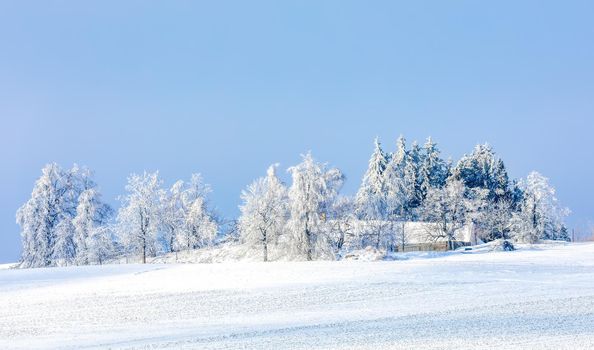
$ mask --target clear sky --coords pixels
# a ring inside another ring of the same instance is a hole
[[[344,193],[354,193],[367,164],[375,135],[380,137],[386,149],[392,150],[399,135],[421,140],[430,135],[438,142],[445,156],[457,159],[478,143],[489,142],[504,160],[512,177],[523,177],[532,169],[542,172],[556,186],[560,200],[574,211],[568,222],[575,228],[594,219],[594,194],[592,140],[594,122],[594,2],[590,1],[285,1],[1,1],[0,10],[0,262],[16,261],[20,255],[19,229],[15,222],[15,210],[27,199],[44,163],[55,161],[67,168],[74,162],[92,167],[106,199],[115,205],[129,173],[159,169],[168,186],[176,179],[189,179],[191,172],[201,172],[213,188],[212,202],[228,217],[236,216],[240,191],[253,179],[264,174],[269,163],[280,162],[283,169],[298,162],[300,154],[311,150],[316,158],[343,169],[348,179]]]

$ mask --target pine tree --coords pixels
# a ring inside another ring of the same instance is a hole
[[[493,183],[490,189],[495,201],[506,200],[511,200],[512,195],[510,187],[510,183],[507,171],[503,161],[504,160],[498,159],[493,173]]]
[[[379,140],[376,137],[375,141],[374,150],[370,159],[368,169],[364,176],[356,197],[356,209],[359,217],[368,220],[381,220],[385,218],[386,211],[384,174],[388,161],[386,154],[382,150]]]
[[[435,144],[429,136],[424,146],[424,155],[420,171],[421,177],[421,188],[422,198],[424,199],[430,188],[439,188],[443,186],[447,178],[447,170],[445,160],[441,159],[439,150],[436,143]]]
[[[472,154],[464,156],[458,163],[454,172],[455,177],[463,181],[468,189],[481,188],[489,190],[488,200],[493,201],[504,199],[510,196],[509,181],[507,173],[503,161],[497,159],[492,149],[489,145],[485,144],[476,146]]]
[[[406,189],[406,184],[404,180],[406,163],[407,159],[406,141],[402,135],[397,141],[397,148],[390,158],[384,175],[386,200],[388,209],[387,210],[387,216],[391,221],[398,216],[405,221],[408,213],[408,199]]]
[[[391,158],[392,158],[392,164],[396,167],[394,168],[399,168],[404,169],[404,165],[406,161],[407,151],[406,144],[406,140],[404,136],[400,135],[397,141],[397,148],[395,152],[393,154]]]
[[[368,169],[364,176],[360,187],[357,193],[355,201],[356,214],[359,219],[366,222],[366,236],[370,237],[372,244],[378,248],[385,239],[385,235],[389,233],[387,222],[388,212],[386,174],[388,163],[388,157],[384,152],[378,139],[376,137],[374,150],[370,159]]]
[[[407,203],[407,209],[410,216],[414,215],[414,211],[422,202],[422,195],[421,191],[422,185],[420,174],[420,166],[422,159],[420,149],[417,143],[413,142],[411,149],[406,155],[406,159],[404,168],[403,177],[405,196]]]

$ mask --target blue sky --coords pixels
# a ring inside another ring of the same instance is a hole
[[[107,200],[116,205],[129,173],[159,169],[167,185],[180,178],[189,179],[191,172],[201,172],[213,188],[212,202],[227,216],[236,215],[240,190],[275,161],[285,168],[299,161],[299,154],[311,150],[316,158],[343,169],[348,179],[344,193],[354,193],[366,166],[376,135],[389,151],[394,148],[396,138],[402,133],[410,140],[433,136],[445,155],[456,159],[472,150],[475,143],[489,142],[506,163],[512,177],[523,177],[532,169],[542,172],[557,187],[559,199],[574,211],[568,223],[579,228],[594,218],[594,170],[591,140],[594,125],[594,1],[411,1],[406,3],[395,1],[201,1],[6,1],[0,3],[0,194],[0,262],[16,261],[20,254],[19,230],[14,218],[15,211],[28,197],[43,164],[55,161],[66,167],[75,162],[92,168]]]

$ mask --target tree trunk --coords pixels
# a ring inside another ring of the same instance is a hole
[[[140,227],[142,243],[142,263],[145,264],[146,262],[146,239],[148,224],[148,220],[145,216],[142,210],[140,212],[140,221],[141,227]]]
[[[313,249],[311,239],[311,233],[309,229],[308,222],[309,224],[309,215],[310,214],[306,213],[305,231],[306,245],[307,243],[306,252],[306,257],[307,261],[312,261],[313,253]]]
[[[405,227],[406,221],[402,221],[401,239],[401,244],[403,252],[404,251],[405,243],[406,245],[406,240]]]
[[[311,261],[313,260],[312,257],[313,255],[311,237],[311,232],[306,228],[307,249],[307,261]]]
[[[263,231],[263,261],[266,262],[268,261],[268,251],[267,240],[267,236],[266,231]]]
[[[145,264],[146,264],[146,243],[143,242],[143,246],[142,259],[142,263]]]
[[[377,235],[375,246],[376,249],[379,249],[380,245],[381,235],[381,229],[378,225],[378,227],[376,227],[376,237]]]

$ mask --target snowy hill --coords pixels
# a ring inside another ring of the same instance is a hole
[[[529,247],[512,252],[454,252],[423,259],[410,255],[407,260],[386,261],[291,262],[257,263],[117,265],[18,270],[0,269],[0,349],[7,349],[155,348],[174,349],[323,349],[428,348],[585,349],[594,347],[594,244],[552,244]]]

